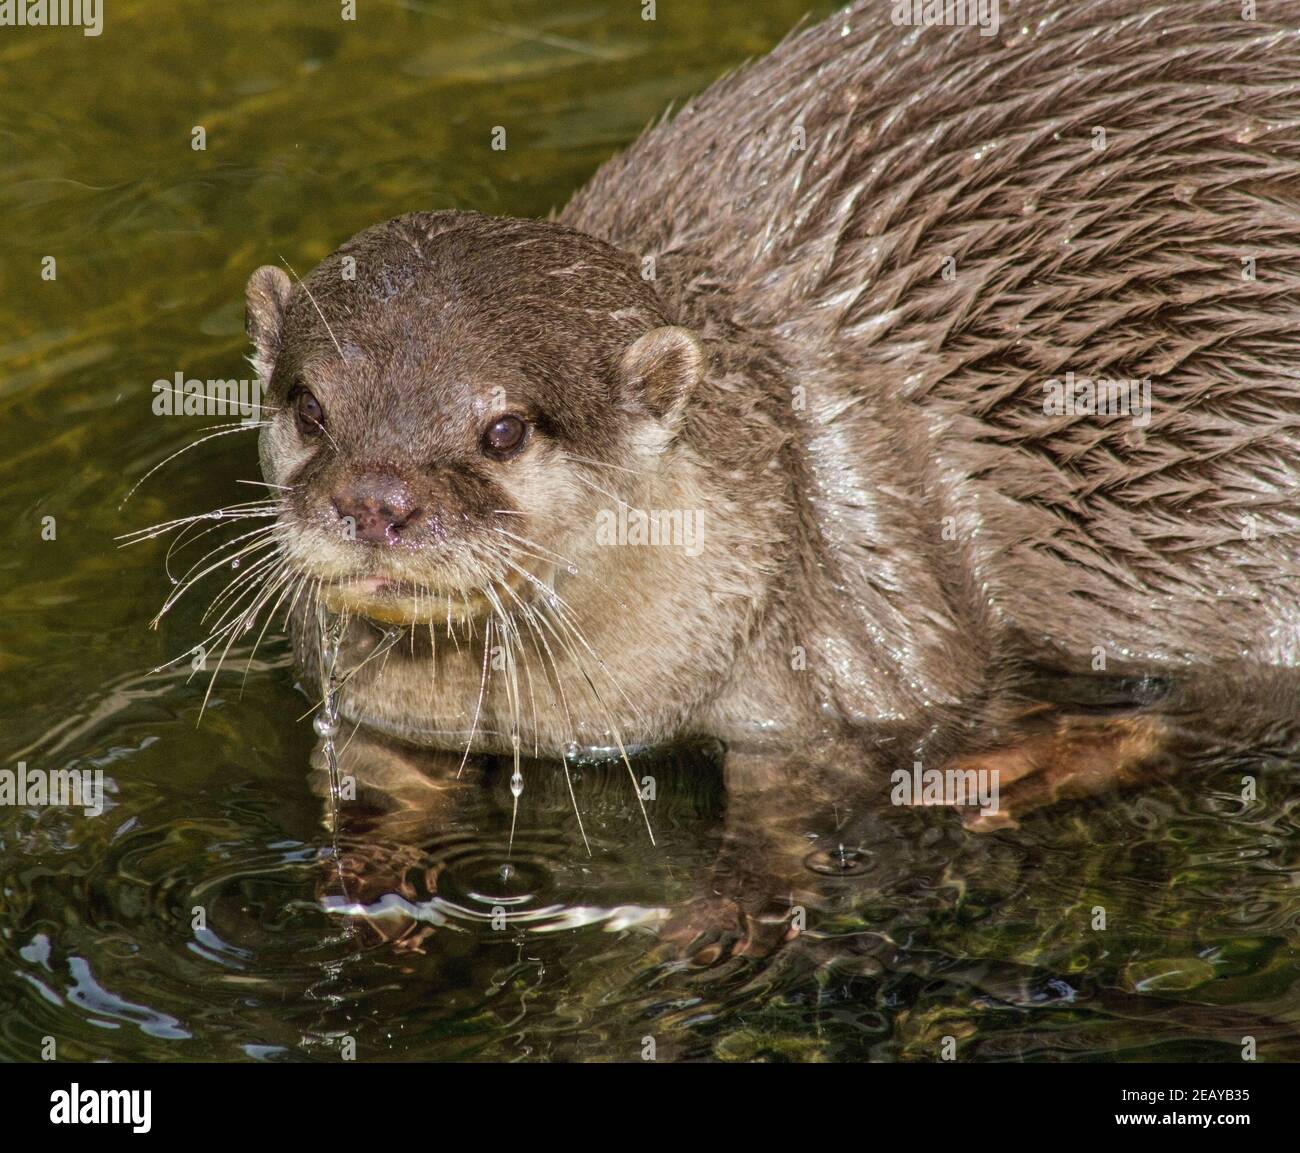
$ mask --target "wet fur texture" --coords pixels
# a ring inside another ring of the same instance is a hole
[[[1117,672],[1292,669],[1300,662],[1300,147],[1300,4],[1261,5],[1257,21],[1241,21],[1237,5],[1184,0],[1174,3],[1003,3],[1002,33],[894,27],[887,4],[859,3],[716,84],[606,165],[552,222],[499,221],[466,213],[413,214],[363,232],[297,287],[250,288],[250,329],[281,401],[297,372],[313,376],[339,443],[304,450],[283,418],[262,437],[267,480],[309,486],[293,513],[310,550],[346,567],[310,485],[315,470],[381,463],[419,476],[455,537],[480,533],[491,508],[525,511],[523,534],[575,563],[555,579],[594,656],[534,653],[539,703],[513,716],[501,677],[489,678],[475,747],[504,750],[512,725],[544,757],[566,744],[653,743],[689,731],[795,747],[824,731],[921,733],[974,715],[1018,662]],[[482,649],[413,640],[357,676],[344,694],[344,714],[417,741],[462,748],[480,697]],[[613,493],[637,507],[704,509],[704,551],[594,546],[591,520]],[[1151,379],[1152,421],[1138,432],[1126,417],[1045,415],[1043,385],[1065,375]],[[658,395],[622,368],[627,347],[665,324],[694,331],[707,367],[682,395]],[[495,384],[540,417],[542,436],[518,462],[490,466],[473,454],[474,430]],[[375,638],[357,621],[349,642],[364,656]],[[314,637],[300,625],[301,659],[312,666]],[[356,282],[340,278],[341,256],[357,258]]]
[[[971,666],[963,650],[1011,644],[1084,668],[1097,646],[1116,664],[1151,662],[1300,662],[1297,568],[1300,544],[1300,194],[1296,182],[1300,5],[1273,6],[1248,23],[1231,4],[1009,4],[995,44],[965,29],[898,29],[881,5],[863,5],[793,38],[766,59],[715,86],[606,167],[574,200],[561,219],[634,251],[656,254],[683,308],[761,335],[809,400],[802,421],[782,416],[797,445],[812,529],[794,585],[820,621],[810,628],[846,713],[870,712],[890,665],[929,698],[960,696]],[[1139,437],[1127,419],[1044,415],[1042,384],[1070,370],[1083,377],[1152,378],[1153,420]],[[1106,149],[1092,149],[1094,126],[1106,129]],[[1243,279],[1244,257],[1256,259],[1257,280]],[[945,258],[956,259],[955,280],[940,276]],[[956,540],[943,539],[943,516],[956,525]],[[791,151],[800,125],[808,147]]]

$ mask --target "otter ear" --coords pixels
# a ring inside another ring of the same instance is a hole
[[[619,375],[628,393],[641,401],[649,411],[666,425],[676,426],[690,394],[702,376],[705,364],[705,353],[696,335],[688,329],[676,326],[663,326],[645,333],[626,349],[620,362]]]
[[[275,266],[266,265],[257,269],[250,277],[246,287],[246,331],[254,346],[254,364],[262,379],[269,379],[279,352],[282,323],[292,289],[292,282],[283,270]]]

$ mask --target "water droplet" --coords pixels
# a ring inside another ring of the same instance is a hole
[[[564,747],[563,753],[566,760],[572,761],[578,758],[580,750],[576,741],[570,741]]]
[[[313,727],[318,736],[327,739],[332,739],[339,733],[339,726],[337,721],[322,710],[313,718]]]
[[[845,848],[842,844],[834,850],[817,850],[807,856],[804,861],[805,866],[814,872],[824,875],[851,875],[864,871],[868,862],[868,855],[865,851]]]
[[[568,564],[566,571],[570,576],[574,576],[578,575],[579,571],[578,567],[574,564]]]
[[[231,561],[230,567],[233,569],[238,569],[240,566],[240,560],[237,558]]]
[[[1256,138],[1267,130],[1267,125],[1258,121],[1249,120],[1239,129],[1234,138],[1237,143],[1252,143]]]
[[[524,788],[524,783],[522,775],[517,772],[512,775],[510,782],[510,788],[512,795],[516,798],[520,797]]]

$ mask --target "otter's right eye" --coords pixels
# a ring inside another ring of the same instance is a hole
[[[505,459],[515,454],[522,447],[527,431],[526,421],[513,414],[506,414],[497,418],[486,430],[483,436],[483,448],[487,454],[498,459]]]
[[[288,396],[300,434],[306,437],[314,437],[322,431],[324,426],[324,414],[320,403],[311,391],[302,385],[295,385]]]

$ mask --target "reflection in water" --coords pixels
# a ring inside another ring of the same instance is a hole
[[[944,1036],[967,1058],[1232,1058],[1248,1034],[1275,1060],[1300,1057],[1300,1019],[1289,990],[1295,982],[1297,811],[1283,764],[1219,764],[1195,787],[1163,788],[1033,815],[1018,831],[974,835],[951,812],[894,808],[871,795],[846,824],[845,850],[809,856],[808,871],[824,888],[805,932],[772,955],[695,969],[657,950],[655,928],[709,876],[721,835],[723,802],[717,749],[686,747],[637,758],[637,775],[657,778],[652,848],[622,765],[581,764],[573,776],[593,854],[585,853],[561,767],[529,763],[513,850],[509,848],[511,759],[474,761],[459,783],[439,758],[362,739],[350,743],[343,768],[360,782],[338,834],[344,893],[331,858],[325,770],[317,759],[312,795],[292,768],[314,758],[301,730],[259,720],[267,699],[302,713],[302,697],[285,691],[283,662],[274,661],[251,676],[252,699],[217,701],[207,770],[177,779],[168,770],[176,748],[189,742],[199,702],[180,676],[144,695],[126,681],[27,757],[65,764],[102,747],[133,780],[102,818],[56,809],[7,813],[3,852],[10,863],[0,950],[15,1008],[7,1014],[3,1056],[31,1057],[46,1034],[58,1037],[62,1057],[334,1058],[343,1037],[355,1037],[360,1057],[638,1059],[643,1035],[656,1037],[659,1059],[933,1059]],[[1257,776],[1257,800],[1241,802],[1241,773]],[[147,731],[153,739],[127,747],[122,735]]]

